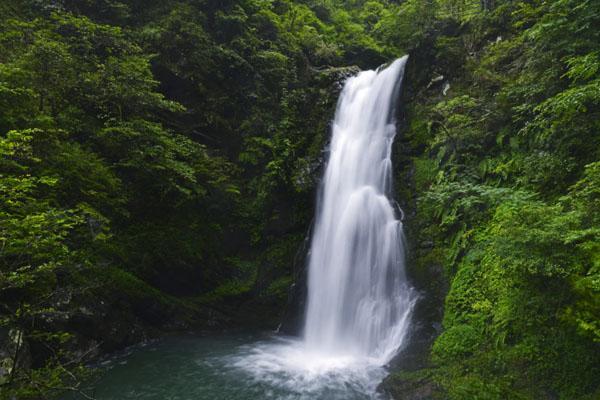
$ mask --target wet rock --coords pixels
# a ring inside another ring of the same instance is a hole
[[[334,90],[328,94],[336,98],[339,94],[342,89],[345,82],[348,78],[357,74],[362,70],[357,66],[348,66],[344,67],[329,67],[322,69],[312,69],[319,74],[319,78],[330,82]]]
[[[443,96],[447,96],[447,94],[450,89],[450,84],[447,82],[445,82],[443,87],[442,92]]]
[[[20,369],[28,369],[31,365],[31,354],[29,344],[23,339],[23,332],[17,329],[10,329],[0,328],[0,385],[4,384],[9,378],[15,366],[15,359],[16,361],[16,367]]]
[[[430,373],[428,371],[414,374],[393,374],[387,377],[381,385],[380,390],[395,400],[441,400],[443,397],[439,387],[436,383],[432,381]]]
[[[426,87],[428,89],[431,87],[444,81],[444,76],[442,75],[438,75],[430,80],[430,81]]]
[[[302,328],[305,312],[307,296],[307,264],[310,248],[310,236],[312,229],[309,230],[305,238],[295,257],[293,270],[294,276],[294,282],[288,290],[288,299],[283,318],[278,330],[281,333],[294,336],[299,335]]]

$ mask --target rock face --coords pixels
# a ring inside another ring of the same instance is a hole
[[[422,228],[425,224],[420,219],[417,200],[419,196],[413,159],[425,150],[419,140],[405,135],[410,121],[406,120],[405,109],[400,109],[398,133],[394,148],[393,155],[396,197],[404,214],[403,222],[408,245],[407,258],[407,274],[410,282],[420,295],[413,312],[411,331],[404,347],[390,364],[391,373],[380,386],[380,390],[395,399],[420,400],[439,398],[438,387],[431,379],[429,355],[433,342],[441,332],[444,300],[449,287],[444,276],[443,266],[435,252],[434,244]],[[410,54],[401,105],[409,110],[417,96],[422,96],[424,91],[429,95],[442,96],[442,86],[446,78],[423,67],[428,58],[422,54]]]
[[[286,335],[295,336],[301,334],[303,326],[305,314],[307,294],[307,263],[310,247],[310,229],[309,233],[304,240],[301,247],[298,252],[295,259],[293,268],[294,278],[293,284],[288,289],[288,299],[283,319],[279,328],[279,332]]]
[[[37,315],[35,321],[35,329],[59,336],[65,333],[70,334],[65,342],[61,341],[61,362],[69,365],[86,364],[106,354],[120,350],[128,346],[153,339],[171,332],[193,330],[222,329],[230,323],[224,315],[201,304],[168,296],[120,269],[107,267],[88,271],[98,278],[98,285],[76,294],[68,293],[58,299],[54,308]],[[20,371],[44,367],[48,359],[52,358],[56,353],[51,347],[53,343],[16,329],[0,328],[0,386],[7,381],[16,365]]]

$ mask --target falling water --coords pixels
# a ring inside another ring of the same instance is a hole
[[[240,348],[239,352],[227,360],[228,365],[247,374],[259,387],[268,388],[262,398],[305,400],[368,400],[382,398],[376,388],[387,373],[385,366],[403,345],[415,297],[405,277],[402,223],[398,220],[391,198],[392,167],[391,150],[395,134],[395,113],[407,57],[402,57],[384,69],[362,72],[346,81],[340,97],[334,121],[328,163],[322,180],[309,259],[308,296],[304,334],[300,339],[279,337]]]
[[[404,248],[402,222],[398,220],[390,197],[392,176],[391,149],[396,132],[395,119],[396,104],[407,59],[405,55],[383,70],[362,72],[347,80],[340,97],[333,125],[329,159],[323,177],[309,259],[308,302],[304,338],[307,348],[317,353],[330,356],[366,357],[380,364],[387,363],[401,345],[405,336],[414,297],[406,280],[404,269]]]

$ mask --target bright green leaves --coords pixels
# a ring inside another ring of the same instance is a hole
[[[468,324],[454,324],[445,331],[436,342],[433,351],[435,356],[439,358],[437,362],[451,361],[467,357],[479,351],[479,347],[483,336],[482,332],[478,332],[471,320]]]
[[[366,19],[366,23],[370,33],[380,42],[388,46],[387,50],[392,52],[390,58],[406,52],[407,53],[417,47],[426,37],[430,33],[438,5],[437,1],[429,0],[409,0],[400,3],[396,8],[391,2],[382,7],[372,4],[361,11],[361,16]],[[368,1],[366,4],[373,3]]]
[[[105,157],[112,161],[114,167],[122,178],[127,179],[133,190],[139,193],[145,191],[154,192],[153,196],[160,198],[167,196],[171,192],[177,192],[185,198],[205,195],[209,189],[204,182],[216,183],[222,180],[226,175],[217,176],[219,172],[218,165],[214,165],[206,151],[205,147],[192,141],[184,136],[173,134],[167,131],[159,124],[141,120],[131,122],[103,129],[99,132],[98,137]],[[217,167],[213,171],[211,167]]]
[[[145,56],[131,56],[119,58],[111,57],[107,58],[104,64],[100,65],[98,70],[86,76],[84,95],[91,104],[98,108],[98,116],[106,121],[123,121],[138,116],[151,117],[154,113],[167,111],[172,112],[180,112],[184,110],[182,106],[174,102],[166,100],[163,95],[155,91],[158,83],[154,78],[149,67],[149,59]]]
[[[27,53],[19,60],[17,68],[21,68],[29,71],[30,76],[28,77],[32,87],[36,92],[39,100],[39,111],[43,112],[48,109],[48,111],[55,115],[73,80],[75,73],[73,66],[73,60],[66,45],[62,42],[53,40],[48,37],[42,36],[36,40]]]
[[[240,193],[231,178],[235,167],[186,135],[174,133],[175,119],[183,118],[185,108],[158,91],[159,84],[151,68],[149,56],[120,28],[98,24],[87,18],[63,12],[57,12],[29,21],[7,21],[0,29],[0,217],[0,292],[2,325],[20,334],[23,339],[23,356],[16,350],[11,354],[14,371],[9,384],[19,398],[42,397],[53,387],[64,386],[61,380],[73,378],[61,363],[77,364],[66,350],[70,316],[81,303],[76,294],[105,284],[87,271],[109,264],[128,268],[149,279],[159,277],[165,266],[183,276],[179,280],[196,289],[216,280],[217,273],[198,272],[205,263],[217,264],[222,227],[218,223],[227,219]],[[24,362],[28,345],[49,349],[47,355],[41,355],[33,372]]]
[[[433,346],[432,359],[438,369],[433,373],[452,399],[475,398],[584,398],[597,396],[598,320],[600,316],[598,284],[599,243],[598,160],[600,156],[598,30],[593,28],[600,22],[599,2],[564,0],[552,2],[498,2],[487,12],[474,12],[478,6],[493,2],[437,1],[437,23],[446,27],[431,39],[435,52],[422,50],[427,64],[435,58],[435,65],[423,80],[427,84],[409,111],[410,126],[406,134],[422,153],[416,157],[417,213],[421,242],[434,243],[430,254],[443,255],[450,286],[444,309],[444,330]]]
[[[595,165],[590,165],[584,178],[574,186],[568,194],[552,205],[525,196],[518,199],[505,198],[496,208],[490,221],[476,230],[469,245],[463,249],[465,255],[453,276],[452,287],[446,299],[445,330],[434,346],[434,361],[442,367],[442,380],[459,378],[467,369],[483,374],[481,380],[494,379],[509,385],[528,385],[542,381],[551,386],[576,393],[580,393],[572,386],[562,386],[562,382],[545,381],[553,374],[561,374],[562,369],[547,367],[551,365],[560,365],[574,353],[581,354],[580,363],[586,365],[586,373],[577,376],[583,394],[589,377],[594,375],[593,355],[581,356],[587,352],[595,352],[585,337],[598,341],[598,327],[596,323],[600,315],[598,283],[598,255],[600,237],[598,229],[589,227],[590,221],[597,221],[600,215],[597,206],[592,200],[597,196]],[[511,364],[531,363],[546,366],[532,369],[529,376],[513,376],[508,372]],[[538,353],[537,346],[557,346],[546,339],[546,335],[554,335],[561,340],[561,351]],[[458,384],[447,382],[453,392]],[[464,364],[460,367],[455,364],[462,359]],[[581,335],[573,337],[575,329]]]
[[[61,342],[68,339],[64,333],[38,331],[38,322],[55,313],[58,299],[63,291],[69,290],[67,286],[59,284],[59,274],[65,275],[84,266],[87,260],[80,247],[93,248],[92,241],[99,238],[88,234],[85,223],[91,220],[92,214],[81,209],[56,207],[45,194],[59,184],[57,179],[44,175],[31,175],[33,168],[43,162],[34,156],[32,143],[35,137],[44,133],[38,130],[12,131],[0,139],[0,249],[0,298],[3,305],[0,317],[0,327],[18,333],[19,339],[9,351],[10,382],[23,381],[30,386],[33,378],[17,367],[22,364],[19,350],[31,340],[37,340],[43,336],[43,341],[52,349],[55,337]],[[59,381],[64,377],[60,374],[55,377]],[[44,377],[43,384],[50,384]]]
[[[34,158],[30,144],[32,137],[27,132],[11,131],[6,138],[0,138],[0,154],[4,160],[11,159],[12,168],[2,164],[2,175],[0,175],[0,190],[3,200],[0,209],[2,236],[2,273],[18,273],[24,276],[38,272],[46,274],[71,256],[67,240],[76,228],[83,223],[86,214],[77,209],[57,209],[44,199],[43,193],[59,183],[57,179],[46,176],[35,177],[29,174],[29,163],[40,163]],[[12,169],[13,173],[9,175],[5,174]]]
[[[477,18],[482,12],[482,7],[486,1],[470,0],[438,0],[438,18],[450,18],[462,22],[468,22],[469,20]]]
[[[600,215],[598,211],[600,208],[600,163],[599,161],[586,165],[584,175],[576,184],[571,187],[569,194],[570,195],[561,200],[571,208],[579,209],[584,213],[588,226],[593,227],[600,223]]]
[[[573,251],[571,236],[576,233],[577,216],[564,212],[560,206],[551,207],[535,202],[531,202],[516,206],[509,204],[499,207],[496,212],[489,228],[480,235],[491,243],[487,253],[496,254],[504,263],[506,268],[510,268],[516,273],[536,275],[550,278],[554,277],[563,278],[576,274],[581,274],[585,269],[585,256]]]
[[[236,37],[242,35],[247,28],[246,27],[248,16],[243,8],[238,5],[234,5],[231,9],[226,12],[220,11],[215,12],[215,26],[218,27],[215,33],[219,40],[225,42],[231,41]]]
[[[598,76],[599,71],[600,73],[600,61],[599,52],[595,51],[582,56],[575,56],[567,58],[566,62],[569,69],[564,75],[576,82],[583,81],[587,81]]]
[[[487,117],[485,108],[479,105],[474,98],[467,96],[460,96],[438,103],[433,109],[433,115],[432,128],[438,131],[431,145],[432,150],[437,152],[437,159],[440,164],[455,165],[460,168],[471,159],[479,155],[483,149],[483,140],[485,139],[480,128],[482,121]]]
[[[574,291],[578,295],[578,299],[574,305],[565,310],[565,318],[575,322],[582,333],[591,337],[596,342],[600,341],[600,296],[600,230],[598,226],[600,222],[600,163],[596,162],[587,166],[584,177],[572,187],[570,193],[561,200],[568,212],[579,217],[579,229],[569,233],[566,239],[580,253],[585,255],[584,271],[572,281]]]

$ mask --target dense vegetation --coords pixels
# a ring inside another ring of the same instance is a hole
[[[428,248],[419,250],[421,269],[436,263],[442,265],[449,287],[444,306],[443,331],[434,343],[431,355],[432,375],[442,389],[442,397],[490,399],[598,398],[600,315],[600,238],[599,234],[600,158],[600,57],[600,6],[599,2],[562,0],[551,2],[496,2],[494,9],[484,13],[439,8],[440,26],[414,52],[431,61],[430,74],[416,84],[407,121],[406,139],[413,147],[417,235]],[[438,83],[427,81],[443,74]]]
[[[398,195],[409,212],[415,280],[440,266],[449,288],[444,304],[443,331],[433,344],[427,367],[397,379],[434,381],[436,397],[454,399],[553,398],[570,399],[598,397],[600,369],[600,134],[600,4],[594,0],[520,1],[414,0],[232,1],[26,0],[0,2],[0,358],[2,398],[45,398],[76,387],[89,358],[145,338],[159,330],[240,324],[268,325],[283,312],[295,257],[311,221],[315,183],[340,80],[356,70],[350,67],[372,68],[403,54],[410,53],[398,168]]]

